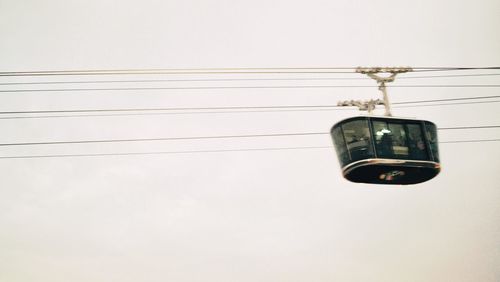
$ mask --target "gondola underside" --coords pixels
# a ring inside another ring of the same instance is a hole
[[[352,163],[343,168],[343,174],[346,179],[350,181],[360,183],[383,184],[406,185],[415,184],[427,181],[435,177],[440,171],[440,166],[438,163],[429,161],[415,161],[383,159],[366,159]]]

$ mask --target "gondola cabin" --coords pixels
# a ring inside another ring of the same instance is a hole
[[[331,133],[340,163],[343,175],[349,181],[361,183],[384,184],[398,184],[403,185],[421,183],[429,180],[436,176],[440,170],[437,137],[437,130],[435,124],[429,121],[387,117],[361,116],[345,119],[332,126]]]

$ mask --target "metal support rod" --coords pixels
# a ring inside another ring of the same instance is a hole
[[[387,93],[386,82],[393,82],[395,79],[397,74],[412,71],[412,69],[408,67],[402,67],[400,68],[357,68],[356,71],[357,72],[368,75],[372,79],[376,80],[379,85],[379,89],[382,93],[383,97],[383,101],[385,108],[385,116],[392,116],[389,98]],[[390,73],[390,75],[386,77],[379,76],[378,73]]]
[[[385,115],[388,116],[392,116],[390,104],[386,89],[385,82],[381,82],[379,88],[383,95],[383,99],[385,108]]]
[[[377,69],[378,70],[371,70],[371,72],[367,72],[363,70],[359,71],[360,72],[366,74],[371,78],[375,80],[376,80],[379,85],[379,90],[382,92],[385,109],[385,116],[392,116],[389,99],[388,97],[387,90],[385,83],[388,82],[392,82],[394,81],[396,76],[399,72],[393,71],[390,76],[386,77],[382,77],[377,75],[375,71],[381,71]]]
[[[364,111],[368,111],[368,115],[369,113],[371,115],[373,111],[376,107],[376,105],[383,105],[384,101],[379,99],[375,100],[371,99],[372,100],[365,101],[357,100],[343,101],[339,101],[337,105],[340,106],[355,106],[359,108],[359,110]]]
[[[366,110],[370,115],[377,105],[385,105],[385,116],[392,116],[389,98],[387,93],[386,82],[393,82],[395,79],[397,74],[412,71],[412,69],[408,67],[390,68],[386,67],[386,68],[377,67],[373,68],[367,68],[357,67],[356,72],[367,75],[371,78],[377,81],[379,85],[378,89],[382,92],[383,100],[377,99],[378,100],[361,101],[357,100],[357,101],[352,100],[348,101],[342,101],[337,104],[340,106],[357,106],[361,110]],[[377,75],[381,73],[391,74],[385,77]]]

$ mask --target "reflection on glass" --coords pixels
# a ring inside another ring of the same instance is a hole
[[[355,120],[346,123],[342,126],[344,134],[346,144],[350,154],[351,160],[353,161],[371,157],[373,157],[373,151],[371,145],[370,136],[370,132],[368,126],[367,120]]]
[[[395,123],[389,123],[389,127],[392,134],[392,150],[396,158],[407,158],[409,153],[409,149],[407,145],[407,140],[405,130],[403,124]]]
[[[341,128],[339,127],[338,127],[333,130],[333,137],[338,157],[341,164],[343,166],[348,163],[350,159],[344,139]]]
[[[404,123],[391,122],[379,121],[373,121],[372,123],[375,136],[375,143],[376,147],[377,157],[384,158],[389,158],[406,159],[411,158],[410,153],[410,148],[408,142],[408,136],[406,128]]]
[[[388,126],[386,122],[380,121],[373,121],[373,129],[375,133],[376,152],[378,157],[392,158],[393,154],[392,141],[392,133]]]
[[[419,124],[407,124],[409,138],[410,158],[418,160],[429,160],[428,152],[426,146],[425,141],[422,134],[421,125]]]
[[[436,126],[432,123],[426,121],[425,126],[426,130],[427,138],[429,142],[432,154],[434,158],[434,161],[439,162],[438,145],[437,130]]]

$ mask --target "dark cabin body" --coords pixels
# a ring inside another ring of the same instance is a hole
[[[435,124],[429,121],[399,118],[385,117],[360,116],[346,119],[337,123],[332,127],[331,132],[344,177],[349,181],[361,183],[384,184],[398,184],[403,185],[421,183],[429,180],[436,176],[440,171],[437,135],[437,130]]]

